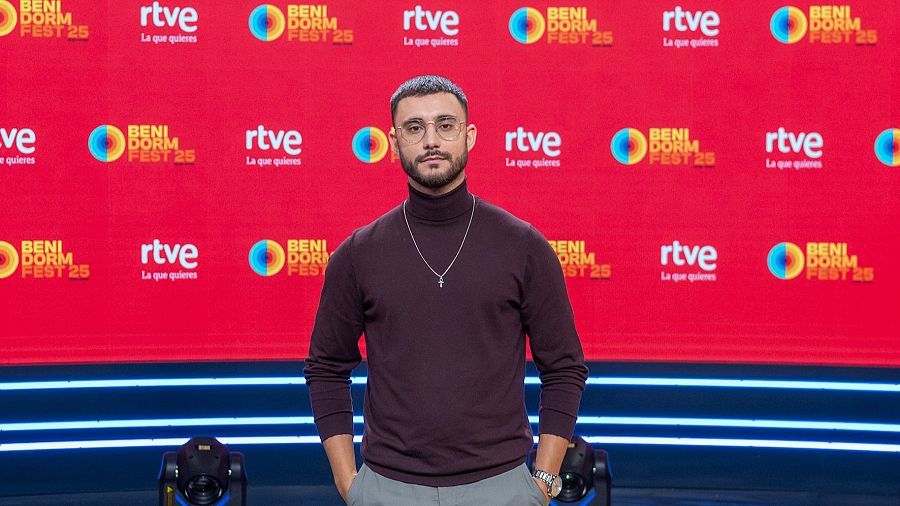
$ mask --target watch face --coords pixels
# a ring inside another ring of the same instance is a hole
[[[560,476],[556,476],[550,489],[550,497],[556,497],[561,492],[562,486],[562,480]]]

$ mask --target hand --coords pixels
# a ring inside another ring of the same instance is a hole
[[[336,482],[336,486],[341,496],[345,503],[349,503],[349,491],[358,473],[354,473],[348,476],[348,479],[342,479],[341,482]]]
[[[543,491],[546,497],[546,500],[545,504],[549,504],[550,498],[547,484],[543,481],[537,478],[532,476],[532,478],[539,488],[539,489]]]

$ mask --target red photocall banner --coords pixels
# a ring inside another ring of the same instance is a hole
[[[538,227],[558,253],[587,359],[597,360],[900,366],[900,268],[900,110],[896,106],[899,2],[853,1],[839,4],[705,1],[673,2],[368,2],[330,1],[312,4],[174,0],[113,2],[0,0],[0,364],[30,364],[305,359],[328,257],[347,235],[398,205],[406,197],[405,175],[387,148],[390,94],[408,77],[433,72],[454,79],[468,94],[470,119],[480,132],[467,169],[469,190]]]

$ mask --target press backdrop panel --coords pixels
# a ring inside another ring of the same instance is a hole
[[[0,162],[0,364],[169,361],[304,359],[328,256],[352,231],[395,207],[405,198],[407,184],[398,162],[381,148],[391,125],[387,98],[405,78],[424,73],[442,73],[458,82],[470,98],[470,121],[480,128],[467,171],[471,191],[537,226],[559,252],[578,327],[588,359],[611,360],[873,365],[900,366],[898,154],[898,1],[857,1],[835,5],[769,2],[360,2],[338,1],[316,4],[199,1],[107,2],[65,0],[49,2],[0,2]]]

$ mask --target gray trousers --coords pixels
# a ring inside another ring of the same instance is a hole
[[[504,473],[470,484],[447,487],[431,487],[404,483],[381,476],[364,464],[351,485],[348,495],[348,506],[541,506],[545,506],[550,502],[544,492],[536,485],[525,463]]]

